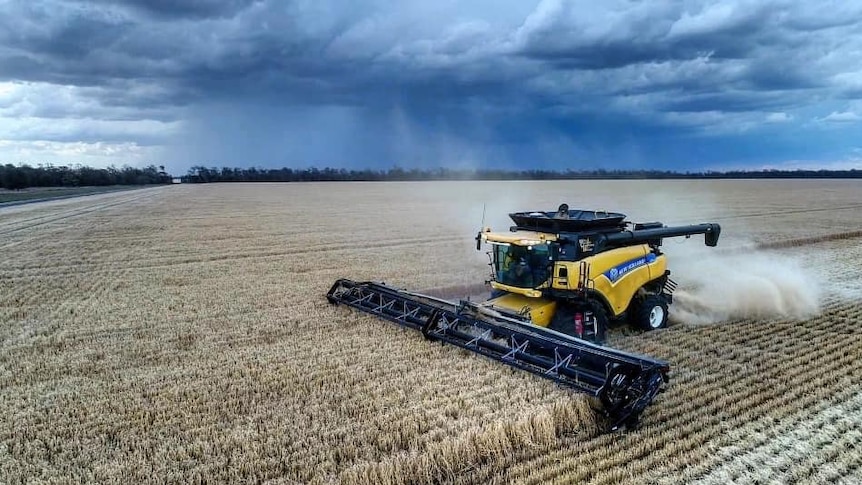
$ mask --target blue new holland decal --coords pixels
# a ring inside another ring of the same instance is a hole
[[[603,274],[613,283],[615,283],[620,279],[633,270],[647,264],[654,262],[657,259],[655,254],[650,253],[644,257],[637,258],[620,264],[612,268]]]

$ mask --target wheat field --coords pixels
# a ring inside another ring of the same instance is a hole
[[[862,476],[862,188],[857,181],[673,181],[228,184],[172,186],[0,208],[0,483],[193,483],[210,482],[327,483],[860,483]],[[487,258],[471,239],[483,221],[497,229],[508,227],[507,211],[555,208],[561,201],[579,207],[620,211],[639,221],[660,220],[668,224],[719,222],[724,230],[718,248],[706,248],[698,238],[664,242],[679,289],[670,328],[645,334],[622,327],[611,334],[609,345],[670,361],[672,382],[643,415],[639,429],[624,433],[602,434],[588,399],[544,380],[461,350],[425,341],[420,334],[327,303],[324,294],[337,277],[383,281],[392,285],[439,294],[473,293],[488,275]]]

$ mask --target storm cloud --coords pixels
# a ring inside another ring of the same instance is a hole
[[[374,167],[637,168],[689,169],[782,166],[848,167],[858,161],[862,114],[862,2],[732,1],[522,1],[432,2],[225,0],[64,0],[9,0],[0,2],[0,162],[163,163],[177,173],[193,165]]]

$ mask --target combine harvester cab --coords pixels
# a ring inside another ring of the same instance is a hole
[[[715,246],[721,228],[714,224],[668,228],[658,223],[628,226],[622,214],[588,211],[570,211],[564,203],[558,211],[509,214],[515,224],[508,233],[493,233],[484,228],[476,237],[478,250],[484,242],[490,244],[492,299],[481,303],[466,301],[452,302],[372,282],[336,281],[327,294],[330,303],[345,305],[421,332],[425,337],[467,349],[599,399],[610,430],[635,427],[641,412],[650,404],[668,379],[669,364],[664,361],[602,346],[608,319],[634,315],[647,330],[665,326],[674,283],[669,279],[664,255],[658,251],[662,238],[705,233],[707,246]]]

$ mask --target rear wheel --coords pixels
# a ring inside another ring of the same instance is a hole
[[[668,305],[666,299],[659,295],[648,295],[637,305],[634,315],[634,323],[641,328],[645,330],[655,330],[667,327],[668,317]]]

